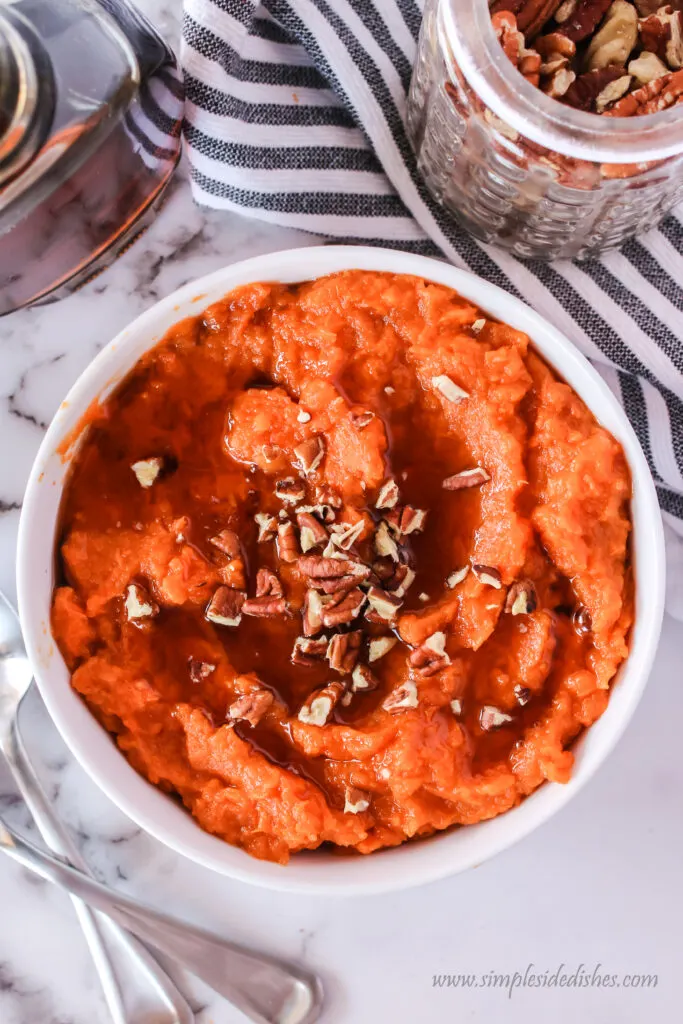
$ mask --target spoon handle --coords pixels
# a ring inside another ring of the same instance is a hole
[[[102,911],[147,943],[181,963],[230,1001],[256,1024],[311,1024],[318,1019],[322,1008],[322,990],[318,979],[300,968],[237,946],[212,933],[147,906],[98,882],[24,840],[0,820],[0,848],[21,865],[86,901],[90,906]]]
[[[72,894],[72,901],[100,980],[107,1005],[114,1024],[128,1024],[152,1018],[159,1024],[193,1024],[194,1015],[186,1001],[169,978],[142,944],[111,920],[93,911],[80,899]],[[48,800],[24,746],[18,727],[18,718],[14,715],[4,753],[16,784],[42,836],[50,848],[82,872],[89,873],[89,868]]]

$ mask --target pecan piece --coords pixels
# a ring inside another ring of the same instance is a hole
[[[244,592],[220,585],[216,590],[207,607],[205,613],[207,620],[216,624],[235,627],[240,624],[242,607],[246,599]]]
[[[331,639],[326,652],[326,656],[330,666],[334,670],[345,674],[352,671],[356,663],[358,657],[363,633],[360,629],[346,633],[335,634]]]
[[[371,692],[377,689],[379,685],[379,681],[371,670],[365,664],[357,664],[352,672],[351,688],[353,692]]]
[[[353,577],[356,581],[366,579],[371,570],[360,563],[347,558],[339,559],[313,555],[307,555],[298,559],[298,568],[305,576],[309,577],[310,585],[315,587],[318,580],[341,577]]]
[[[602,69],[610,65],[625,66],[638,40],[638,16],[636,10],[628,0],[614,0],[608,10],[602,25],[592,38],[585,55],[585,62],[588,70]]]
[[[385,589],[391,592],[395,597],[402,598],[415,580],[416,574],[412,568],[405,564],[400,564],[396,565],[395,570],[392,574],[385,582]]]
[[[641,116],[658,112],[682,102],[683,86],[683,71],[678,71],[656,80],[632,92],[620,100],[608,111],[602,116],[615,117]]]
[[[279,523],[277,530],[277,546],[278,554],[281,560],[287,563],[295,562],[299,554],[299,548],[295,528],[291,521],[287,520]]]
[[[329,645],[329,640],[325,635],[318,638],[301,636],[296,638],[291,656],[291,660],[294,664],[310,666],[314,665],[323,660],[326,656]]]
[[[463,400],[470,397],[468,393],[458,385],[447,375],[439,375],[431,378],[432,385],[452,404],[457,404]]]
[[[531,689],[520,684],[516,684],[514,687],[514,691],[515,697],[520,706],[524,706],[529,703],[532,696],[532,692]]]
[[[336,524],[333,528],[333,533],[331,539],[332,545],[327,557],[337,557],[333,553],[335,547],[345,551],[349,551],[365,530],[365,521],[361,519],[353,525],[343,524]]]
[[[256,726],[273,703],[273,695],[269,691],[262,690],[242,695],[228,707],[228,717],[233,721],[241,721],[246,722],[252,726]]]
[[[445,649],[446,635],[442,632],[436,632],[426,639],[423,644],[412,652],[409,659],[410,663],[421,676],[431,676],[450,664],[451,660]]]
[[[534,583],[527,579],[513,583],[508,592],[505,605],[505,611],[512,614],[513,616],[531,614],[536,610],[537,604],[537,595]]]
[[[447,577],[446,584],[449,589],[453,589],[462,582],[467,576],[469,572],[469,566],[465,566],[454,571]]]
[[[150,488],[157,479],[164,466],[164,459],[160,457],[155,457],[144,460],[140,460],[132,464],[131,468],[135,475],[141,487],[145,489]]]
[[[403,602],[400,598],[393,594],[376,586],[371,586],[367,592],[367,596],[370,608],[366,611],[365,617],[370,621],[384,623],[390,623],[394,621],[397,613]]]
[[[300,469],[307,476],[316,470],[322,462],[325,452],[325,445],[322,436],[316,436],[302,443],[294,449],[294,454]]]
[[[384,701],[382,705],[383,709],[391,713],[393,713],[418,706],[418,694],[416,685],[412,680],[408,680],[403,684],[395,689]]]
[[[235,531],[228,529],[224,529],[218,534],[210,539],[209,543],[225,554],[231,559],[235,559],[241,557],[241,547],[239,537]]]
[[[483,467],[476,467],[476,468],[465,470],[444,479],[441,486],[445,489],[454,491],[478,486],[490,480],[490,476]]]
[[[661,59],[653,52],[643,51],[638,57],[630,61],[628,65],[628,73],[634,77],[638,85],[645,85],[667,75],[668,69]]]
[[[263,618],[273,618],[287,613],[287,606],[285,598],[271,595],[265,595],[246,599],[242,606],[242,613],[248,616]]]
[[[310,695],[299,711],[298,718],[302,723],[318,726],[322,726],[326,724],[332,711],[341,698],[346,688],[344,683],[335,681]]]
[[[330,599],[328,597],[324,597],[315,590],[308,590],[304,598],[304,602],[302,610],[302,625],[304,636],[309,637],[313,636],[322,629],[322,614],[324,606]]]
[[[323,506],[328,506],[332,509],[340,509],[343,503],[341,497],[337,491],[326,483],[316,489],[316,501]]]
[[[631,85],[632,79],[631,75],[628,74],[616,79],[606,86],[596,98],[595,107],[596,114],[602,114],[628,91]]]
[[[190,657],[188,660],[188,671],[191,682],[195,684],[199,684],[210,676],[215,671],[216,665],[205,662],[201,660]]]
[[[362,590],[356,587],[346,594],[341,596],[341,600],[337,601],[333,599],[328,603],[323,605],[322,612],[322,622],[325,627],[330,628],[350,623],[360,614],[366,598]]]
[[[276,482],[275,487],[276,496],[285,502],[295,504],[300,501],[305,497],[305,485],[301,480],[293,477],[287,477]]]
[[[396,636],[385,636],[376,638],[370,640],[368,651],[368,661],[371,663],[384,657],[398,642]]]
[[[256,597],[271,596],[279,598],[283,596],[283,590],[281,582],[277,574],[272,570],[266,567],[262,567],[257,571],[256,582]]]
[[[376,553],[381,557],[390,557],[394,562],[399,562],[399,550],[395,540],[391,535],[388,523],[383,520],[379,525],[374,538],[374,545]]]
[[[565,94],[564,101],[575,109],[590,111],[595,111],[597,98],[609,84],[624,76],[624,68],[615,66],[588,72],[577,77]]]
[[[498,728],[512,721],[512,716],[491,705],[484,705],[481,710],[479,718],[480,724],[483,731],[490,731]]]
[[[275,517],[267,513],[256,513],[254,519],[257,525],[259,531],[258,536],[258,542],[260,543],[274,538],[277,531],[277,521]]]
[[[366,811],[370,805],[370,798],[368,794],[352,786],[348,786],[345,790],[345,794],[344,813],[358,814]]]
[[[595,31],[614,0],[578,0],[572,13],[562,21],[558,30],[576,44],[590,37]]]
[[[424,528],[428,510],[418,509],[408,505],[392,509],[385,515],[384,519],[389,526],[396,537],[406,536],[412,533],[421,532]]]
[[[563,97],[577,78],[575,72],[566,66],[558,66],[545,80],[543,84],[543,92],[552,98],[559,99]]]
[[[326,529],[311,513],[299,511],[296,516],[300,531],[300,543],[301,551],[305,553],[315,547],[320,545],[324,545],[329,541],[329,536]]]
[[[374,418],[374,413],[368,410],[364,410],[362,411],[352,411],[350,414],[350,418],[352,423],[357,430],[362,430],[370,424]]]
[[[668,6],[658,9],[657,13],[641,22],[639,27],[641,42],[645,49],[653,52],[666,61],[670,69],[677,70],[683,66],[683,13]]]
[[[480,582],[496,589],[502,589],[502,581],[500,572],[496,568],[479,564],[473,564],[472,569],[473,573]]]
[[[144,587],[136,583],[130,583],[126,589],[126,595],[124,601],[124,607],[127,620],[136,624],[141,620],[156,617],[159,613],[159,606],[154,602],[149,593]]]
[[[382,486],[380,490],[374,507],[379,510],[393,508],[397,503],[399,499],[399,488],[394,478],[389,478]]]

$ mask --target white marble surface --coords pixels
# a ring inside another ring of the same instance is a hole
[[[339,900],[273,894],[229,881],[189,863],[140,832],[116,810],[75,765],[37,700],[23,720],[24,731],[55,803],[96,872],[112,884],[249,944],[302,960],[323,973],[328,991],[327,1024],[484,1021],[635,1024],[647,1019],[674,1020],[680,1016],[680,922],[683,917],[681,876],[683,767],[679,753],[683,702],[680,665],[683,652],[683,625],[667,618],[652,679],[640,708],[619,747],[586,790],[558,817],[513,849],[468,874],[402,894]],[[15,538],[24,483],[47,422],[70,385],[99,348],[129,320],[186,281],[244,256],[315,241],[298,233],[195,208],[181,176],[156,224],[111,270],[62,304],[21,313],[0,321],[0,586],[13,596]],[[0,861],[0,1024],[106,1024],[108,1017],[74,915],[64,896],[6,861]],[[517,989],[511,999],[501,989],[433,988],[433,974],[523,973],[532,962],[536,971],[600,967],[601,973],[655,973],[659,980],[655,988]],[[179,982],[196,1007],[198,1024],[235,1024],[245,1018],[193,979],[178,973]],[[143,4],[172,39],[176,31],[179,0]],[[0,770],[0,809],[22,825],[25,821]]]

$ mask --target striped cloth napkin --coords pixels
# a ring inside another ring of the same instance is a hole
[[[385,245],[446,258],[523,298],[571,338],[593,363],[624,407],[646,454],[658,491],[667,537],[669,564],[668,610],[683,620],[683,235],[682,210],[668,217],[659,228],[598,261],[551,264],[527,263],[474,239],[456,225],[430,197],[420,179],[404,125],[406,100],[421,18],[421,5],[412,0],[189,0],[185,0],[181,55],[186,91],[185,137],[189,155],[194,198],[202,205],[227,209],[348,242]]]

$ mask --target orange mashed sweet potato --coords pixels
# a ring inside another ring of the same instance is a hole
[[[415,277],[355,271],[292,286],[262,283],[241,287],[196,317],[177,324],[140,362],[96,414],[74,463],[63,506],[52,628],[78,692],[138,773],[182,802],[203,828],[255,856],[285,863],[292,852],[321,846],[366,853],[507,812],[545,781],[566,782],[573,766],[572,743],[606,708],[611,680],[626,655],[632,611],[628,466],[620,446],[532,348],[526,335],[492,320],[448,288]]]

